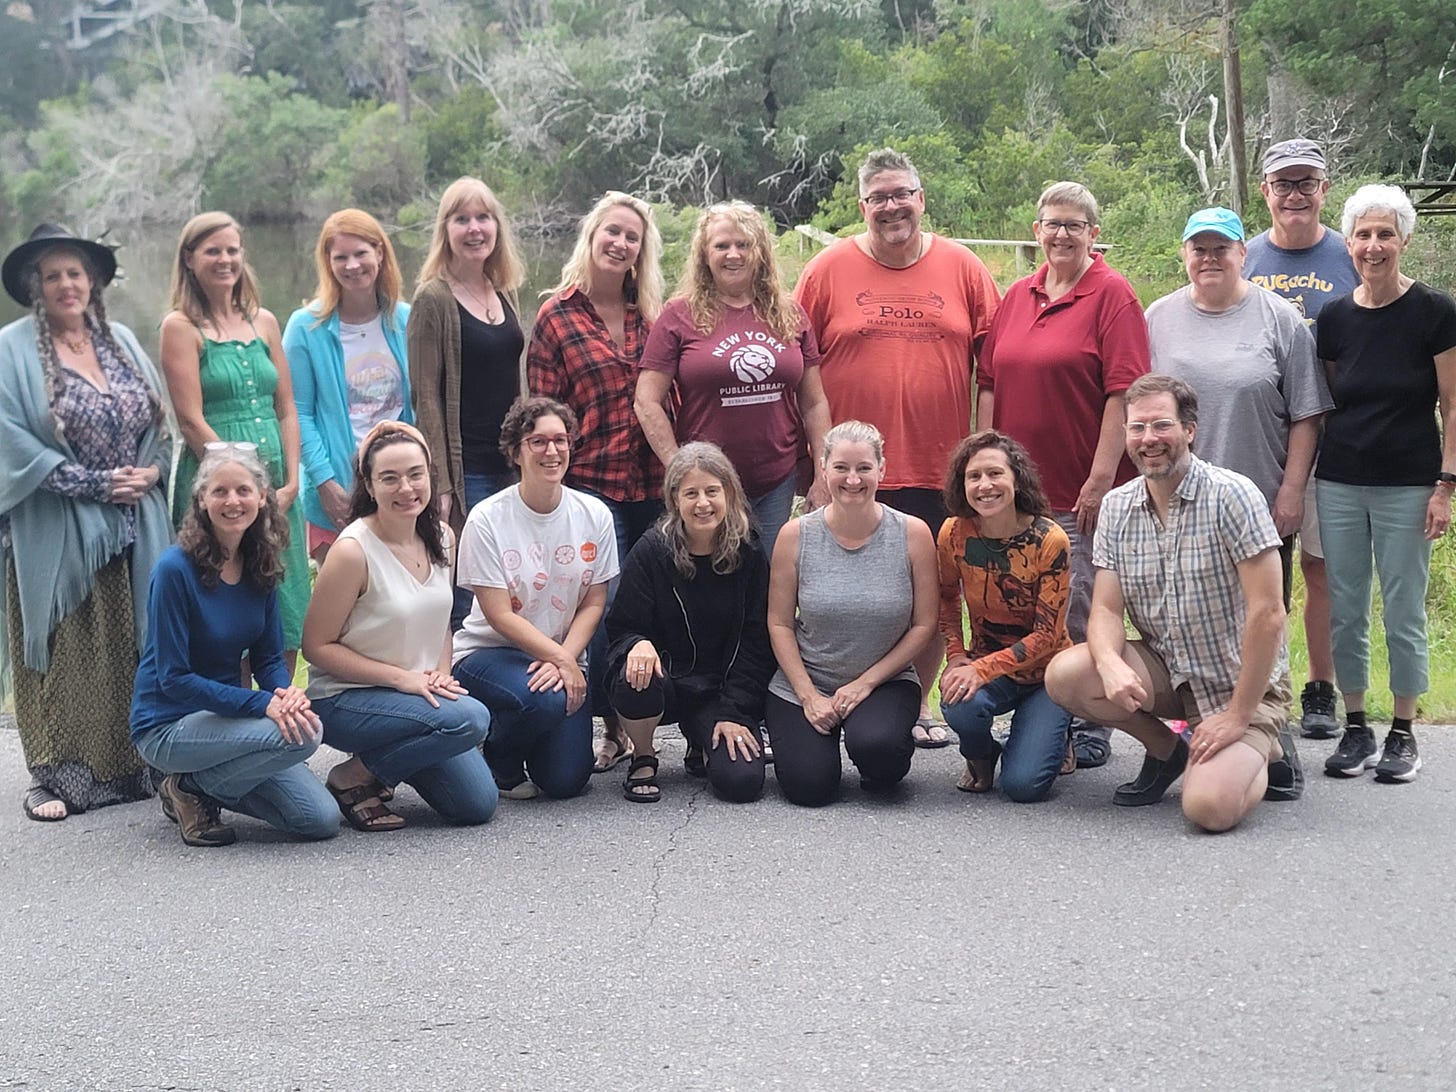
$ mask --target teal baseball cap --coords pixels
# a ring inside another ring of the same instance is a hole
[[[1191,215],[1188,220],[1182,235],[1182,241],[1186,241],[1195,235],[1205,232],[1213,232],[1235,241],[1245,241],[1245,230],[1240,217],[1234,212],[1227,208],[1215,206],[1199,210]]]

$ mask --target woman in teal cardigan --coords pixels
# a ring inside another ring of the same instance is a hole
[[[344,209],[325,220],[315,251],[318,279],[314,301],[292,313],[283,336],[283,346],[291,368],[301,436],[304,485],[301,495],[308,527],[308,552],[318,558],[346,523],[353,484],[353,458],[360,439],[384,419],[413,423],[405,334],[409,306],[401,301],[401,274],[390,240],[374,217],[358,209]]]

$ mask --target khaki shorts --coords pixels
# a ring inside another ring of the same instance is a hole
[[[1304,519],[1299,532],[1300,549],[1304,553],[1323,560],[1323,554],[1316,501],[1315,479],[1312,472],[1308,480],[1305,500]]]
[[[1154,690],[1150,712],[1161,719],[1181,719],[1195,727],[1203,718],[1197,707],[1190,687],[1185,683],[1174,688],[1165,662],[1141,640],[1129,640],[1126,647],[1144,666],[1152,679]],[[1241,741],[1255,749],[1267,762],[1279,732],[1287,723],[1292,701],[1291,682],[1287,674],[1270,686],[1257,706]]]

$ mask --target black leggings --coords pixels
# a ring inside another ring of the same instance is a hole
[[[914,750],[912,731],[920,709],[920,686],[911,680],[899,679],[881,685],[869,694],[839,727],[823,735],[806,720],[801,706],[770,693],[767,698],[766,725],[774,747],[776,777],[785,797],[796,805],[818,807],[837,799],[841,774],[839,740],[842,729],[846,749],[867,788],[885,790],[900,782],[909,771]]]
[[[762,754],[763,738],[758,726],[749,726],[760,748],[759,756],[752,758],[729,758],[725,744],[711,745],[715,722],[708,704],[712,695],[691,696],[681,691],[670,677],[653,677],[645,690],[639,692],[626,683],[625,668],[613,678],[610,695],[612,704],[619,716],[631,720],[644,720],[658,717],[669,723],[676,722],[686,739],[705,753],[707,780],[716,795],[729,802],[744,803],[754,801],[761,795],[765,780],[765,762]]]

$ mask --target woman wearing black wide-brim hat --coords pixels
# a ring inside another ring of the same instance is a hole
[[[60,225],[45,222],[5,256],[0,272],[6,292],[33,313],[0,329],[0,605],[0,694],[14,696],[18,732],[33,781],[22,802],[26,815],[38,821],[59,821],[74,812],[150,796],[150,773],[128,740],[129,707],[152,565],[172,537],[165,495],[171,452],[161,378],[129,329],[107,320],[102,294],[118,270],[113,249],[75,235]]]

